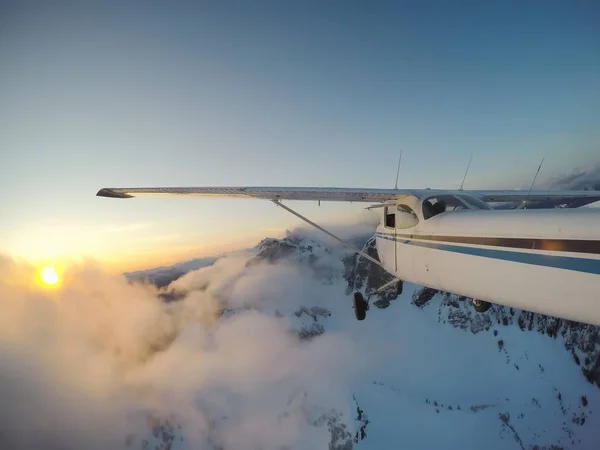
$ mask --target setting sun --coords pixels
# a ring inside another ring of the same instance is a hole
[[[55,268],[51,267],[43,267],[40,272],[40,280],[44,285],[51,286],[55,286],[60,282],[58,273]]]

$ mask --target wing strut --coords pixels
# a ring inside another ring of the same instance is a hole
[[[345,246],[354,252],[357,253],[371,262],[381,267],[387,272],[389,272],[389,270],[385,268],[383,264],[372,257],[366,253],[360,250],[353,246],[349,243],[330,232],[292,209],[284,205],[278,200],[272,200],[276,205],[281,207],[292,214],[304,221],[310,225],[325,233]]]

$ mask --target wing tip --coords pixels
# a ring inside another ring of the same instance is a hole
[[[133,198],[133,196],[125,193],[121,193],[109,188],[102,188],[97,192],[96,196],[102,197],[115,198]]]

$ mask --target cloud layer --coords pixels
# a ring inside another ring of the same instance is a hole
[[[233,254],[208,267],[189,273],[173,285],[188,294],[182,302],[163,303],[154,287],[126,283],[125,278],[109,276],[92,265],[77,266],[66,272],[63,286],[57,290],[44,290],[31,284],[35,269],[6,259],[0,260],[1,277],[0,286],[0,370],[0,418],[3,448],[41,449],[122,448],[141,446],[148,432],[147,415],[172,419],[182,427],[180,444],[206,449],[221,445],[226,449],[293,446],[305,441],[306,447],[323,448],[331,438],[328,429],[308,426],[333,407],[349,416],[354,406],[348,403],[346,386],[353,350],[351,340],[331,332],[316,341],[301,341],[287,318],[309,299],[326,305],[332,292],[314,281],[315,273],[290,264],[248,264],[254,253],[250,251]]]
[[[573,169],[568,172],[558,175],[549,180],[545,183],[547,187],[576,190],[585,189],[596,190],[600,190],[600,163]]]

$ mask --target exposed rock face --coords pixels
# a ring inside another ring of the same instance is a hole
[[[292,261],[304,268],[311,270],[318,279],[331,282],[335,278],[339,276],[343,268],[340,262],[327,247],[317,242],[302,238],[289,232],[286,237],[282,239],[267,238],[263,240],[255,247],[256,254],[247,264],[247,268],[264,262],[274,264],[282,260]]]
[[[209,266],[213,264],[218,258],[214,257],[207,257],[205,258],[199,258],[165,267],[161,267],[152,269],[133,272],[124,273],[125,278],[131,282],[139,282],[152,284],[159,288],[165,287],[182,276],[190,271]],[[167,296],[164,300],[170,300]]]

